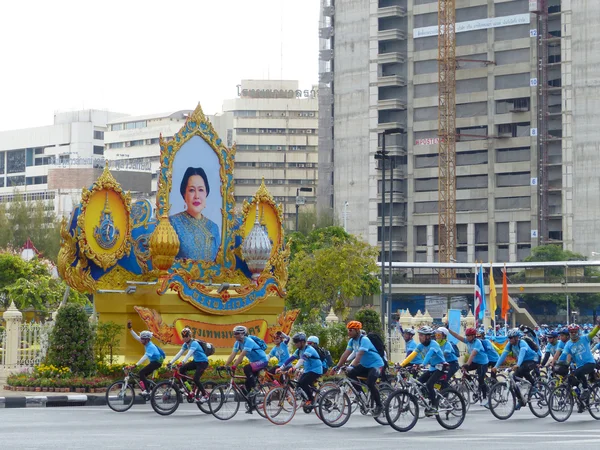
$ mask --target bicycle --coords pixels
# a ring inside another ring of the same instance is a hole
[[[526,379],[522,378],[516,377],[510,368],[504,370],[508,375],[506,381],[499,382],[494,385],[488,394],[490,410],[495,417],[500,420],[507,420],[515,413],[517,399],[522,403],[527,404],[534,417],[543,418],[549,414],[548,397],[548,388],[546,384],[539,379],[534,382],[533,389],[531,384]]]
[[[399,367],[398,372],[403,379],[405,388],[395,391],[388,399],[385,408],[387,421],[392,428],[403,432],[412,429],[420,417],[419,413],[420,407],[430,407],[430,401],[427,396],[427,386],[416,378],[412,376],[410,370]],[[426,417],[435,416],[437,421],[443,428],[451,430],[459,427],[463,423],[466,416],[466,401],[456,389],[449,387],[440,390],[443,378],[435,386],[435,393],[438,406],[434,414],[425,413]],[[410,413],[413,417],[408,425],[401,426],[397,423],[402,413]]]
[[[550,406],[549,408],[552,418],[558,422],[564,422],[571,416],[573,409],[574,403],[577,403],[579,413],[583,412],[587,409],[592,417],[597,420],[600,420],[600,382],[594,383],[589,389],[588,395],[584,397],[580,391],[577,385],[570,386],[567,376],[561,385],[557,387],[550,393],[548,402]]]
[[[116,381],[108,387],[105,398],[108,406],[115,412],[124,412],[128,410],[133,406],[135,399],[135,389],[137,388],[143,391],[140,384],[140,379],[138,374],[133,373],[133,371],[127,368],[123,368],[125,375],[123,380]],[[146,401],[150,400],[152,391],[156,383],[152,380],[148,380],[149,386],[146,386],[146,390],[147,394],[141,396]]]
[[[313,394],[313,402],[309,405],[305,404],[308,399],[306,394],[298,385],[298,381],[286,373],[282,373],[280,379],[281,385],[273,388],[268,391],[263,403],[266,418],[272,423],[276,425],[283,425],[289,423],[295,415],[296,411],[302,406],[304,413],[309,413],[314,410],[318,418],[320,419],[317,406],[321,398],[321,392],[325,392],[332,387],[331,383],[325,383],[326,389],[322,390],[313,386],[309,387]],[[332,386],[337,387],[337,384]]]
[[[449,384],[461,394],[465,400],[465,404],[468,412],[471,404],[475,404],[483,399],[483,398],[479,389],[479,382],[477,376],[466,371],[460,370],[462,375],[460,378],[454,377]],[[497,381],[486,373],[485,380],[487,388],[488,393]]]
[[[271,385],[263,383],[259,379],[254,389],[254,393],[249,395],[245,390],[245,386],[236,384],[236,379],[245,379],[245,376],[239,376],[229,367],[217,368],[217,374],[223,379],[222,371],[231,377],[229,383],[219,385],[213,388],[209,397],[209,406],[211,414],[215,417],[221,420],[228,420],[234,417],[237,413],[240,406],[241,400],[244,400],[248,411],[254,407],[261,417],[265,417],[263,405],[264,399]]]
[[[196,403],[199,409],[207,415],[211,412],[208,404],[196,400],[193,389],[188,388],[187,383],[193,383],[193,377],[187,375],[181,374],[179,370],[181,366],[176,366],[172,368],[173,372],[171,378],[155,385],[150,400],[153,410],[161,415],[169,415],[173,413],[177,410],[179,405],[185,398],[188,403]]]
[[[356,402],[361,414],[365,415],[372,414],[376,408],[369,389],[365,382],[367,378],[363,377],[358,377],[357,382],[361,388],[359,392],[350,379],[345,378],[340,381],[338,387],[330,389],[323,393],[320,399],[318,407],[318,414],[323,422],[327,425],[334,428],[343,426],[349,419],[352,412],[352,403]],[[393,391],[392,387],[386,383],[378,383],[378,389],[380,394],[382,406],[386,402],[388,397]],[[387,418],[382,413],[373,417],[380,425],[387,425]],[[353,400],[349,399],[353,395]]]

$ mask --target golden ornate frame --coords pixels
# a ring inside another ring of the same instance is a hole
[[[124,193],[121,187],[109,171],[107,162],[102,174],[92,185],[91,189],[83,188],[82,192],[81,209],[77,222],[77,230],[76,234],[79,247],[79,253],[81,258],[90,260],[105,270],[115,265],[124,255],[128,254],[131,249],[131,232],[133,227],[133,223],[131,215],[131,196],[129,192]],[[105,190],[109,190],[115,192],[120,198],[126,211],[126,215],[127,219],[123,242],[115,251],[100,254],[94,251],[89,244],[84,225],[86,211],[93,194]]]

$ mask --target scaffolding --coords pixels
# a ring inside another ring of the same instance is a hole
[[[537,41],[538,59],[537,101],[538,103],[538,134],[537,138],[538,152],[538,187],[539,205],[538,228],[538,241],[541,246],[549,242],[549,142],[550,142],[548,129],[549,113],[549,95],[548,90],[549,86],[548,73],[548,7],[547,0],[538,0],[537,7],[538,37]]]
[[[455,0],[439,0],[438,9],[438,74],[439,104],[438,113],[439,155],[438,207],[439,217],[439,262],[452,262],[456,260],[456,73],[455,6]],[[453,269],[441,269],[440,274],[441,279],[447,281],[453,277]]]

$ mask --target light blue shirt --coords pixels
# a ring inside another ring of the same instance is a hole
[[[555,354],[558,347],[559,340],[553,344],[549,343],[548,343],[545,348],[545,352],[551,354],[549,355],[553,355]]]
[[[561,351],[561,353],[557,362],[566,362],[567,360],[567,355],[564,351],[564,350],[566,343],[560,340],[559,341],[557,345],[556,351]]]
[[[466,346],[469,356],[473,351],[477,352],[475,356],[472,361],[474,363],[483,365],[487,365],[489,361],[486,353],[480,340],[476,338],[471,342],[465,339]]]
[[[282,341],[279,345],[274,346],[270,353],[269,352],[269,357],[274,357],[278,359],[277,367],[281,367],[285,361],[289,358],[290,355],[288,347],[286,343]]]
[[[413,340],[409,340],[411,341],[406,342],[406,355],[408,356],[414,351],[416,351],[417,347],[417,343]],[[412,360],[411,364],[420,365],[423,363],[424,354],[418,353],[416,357]]]
[[[348,341],[347,350],[354,351],[357,355],[359,351],[364,351],[359,364],[366,368],[378,368],[384,366],[383,360],[367,336],[362,336],[357,339],[351,339]]]
[[[145,355],[149,360],[151,362],[160,362],[164,359],[163,358],[156,345],[151,342],[149,342],[145,347]]]
[[[304,361],[303,364],[305,373],[312,372],[320,375],[323,374],[323,365],[318,353],[311,345],[306,344],[303,350],[301,352],[298,348],[294,354],[295,358],[300,358]]]
[[[486,339],[482,339],[484,340],[481,340],[482,345],[490,363],[494,363],[498,360],[499,356],[498,352],[497,351],[490,340]]]
[[[187,351],[191,349],[193,352],[193,358],[194,362],[208,362],[208,358],[199,342],[195,340],[191,340],[189,344],[185,342],[182,347],[183,350]]]
[[[458,361],[458,359],[450,342],[446,340],[446,341],[441,347],[446,362],[451,363],[457,361]]]
[[[417,346],[417,352],[425,354],[423,365],[430,364],[429,372],[432,372],[438,370],[435,366],[446,362],[443,353],[439,344],[432,339],[427,347],[420,342]]]
[[[496,363],[495,367],[497,368],[502,365],[509,353],[513,353],[517,359],[517,365],[521,366],[523,362],[530,361],[537,361],[538,356],[537,353],[532,350],[527,343],[520,339],[517,345],[513,347],[509,342],[506,346],[504,350],[500,357]]]
[[[246,351],[246,355],[250,363],[259,362],[269,362],[266,354],[250,337],[246,336],[243,342],[236,341],[232,350],[236,353],[241,352],[242,350]]]
[[[590,347],[590,339],[588,334],[580,336],[577,342],[570,341],[566,343],[563,352],[566,355],[571,355],[573,361],[574,361],[578,368],[586,364],[590,363],[595,364],[595,360],[592,354]]]

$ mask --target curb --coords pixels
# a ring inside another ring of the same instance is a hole
[[[37,407],[46,407],[101,406],[106,406],[106,399],[105,395],[90,395],[80,394],[78,395],[50,396],[8,397],[0,397],[0,408],[14,408]],[[134,405],[144,404],[147,402],[140,396],[135,396]]]

